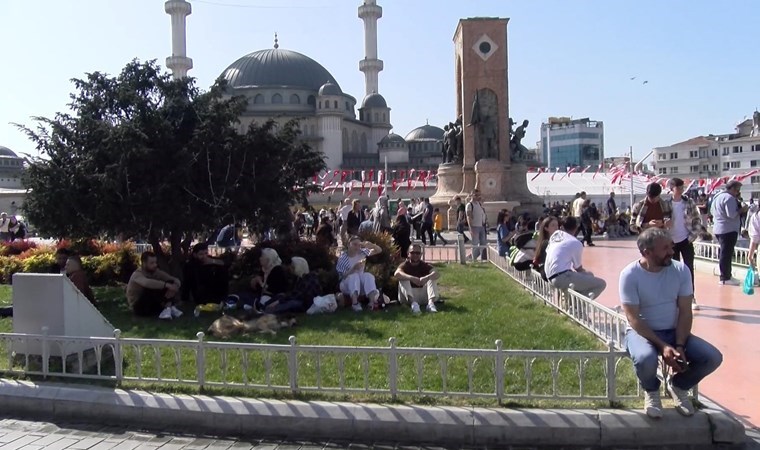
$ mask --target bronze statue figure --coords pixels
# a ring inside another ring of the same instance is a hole
[[[511,159],[513,161],[520,161],[524,158],[527,148],[521,144],[521,140],[525,137],[526,132],[525,130],[529,124],[529,120],[524,120],[522,124],[514,130],[510,141]],[[514,122],[510,118],[510,129]]]

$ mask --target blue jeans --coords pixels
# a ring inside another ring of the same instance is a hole
[[[472,259],[476,260],[479,258],[486,259],[487,243],[487,239],[485,227],[470,227],[472,238]]]
[[[720,280],[724,281],[732,279],[732,260],[734,255],[734,251],[738,238],[738,232],[728,232],[730,233],[718,234],[715,235],[719,243],[720,249],[719,261],[720,275]]]
[[[720,351],[711,344],[701,338],[691,335],[688,339],[684,349],[686,358],[689,362],[688,370],[677,374],[672,377],[672,384],[681,389],[687,390],[692,388],[708,375],[716,370],[722,362],[723,357]],[[660,386],[660,381],[657,377],[658,360],[659,352],[653,344],[630,328],[626,333],[625,340],[626,349],[633,362],[636,375],[642,388],[646,391],[657,391]],[[669,330],[654,331],[658,337],[668,344],[675,345],[676,335],[675,329]]]

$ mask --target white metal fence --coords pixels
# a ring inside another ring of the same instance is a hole
[[[399,348],[392,337],[387,347],[354,347],[298,345],[294,336],[288,345],[206,342],[203,333],[198,333],[196,341],[121,338],[118,329],[113,339],[0,333],[0,372],[6,375],[29,375],[111,381],[235,388],[296,393],[377,394],[394,398],[416,396],[506,400],[595,400],[611,402],[639,397],[638,387],[630,378],[630,361],[611,345],[604,351],[506,350],[499,339],[493,349]],[[29,347],[29,343],[40,343],[43,350],[41,356],[14,353],[14,344]],[[92,349],[71,354],[65,361],[50,356],[53,347],[65,354],[67,346],[81,348],[81,343]]]
[[[693,243],[695,251],[695,258],[707,260],[714,262],[719,262],[720,252],[720,248],[719,244],[707,242],[700,242],[698,241]],[[748,248],[741,248],[737,247],[734,249],[733,264],[747,267],[749,264],[749,253]]]

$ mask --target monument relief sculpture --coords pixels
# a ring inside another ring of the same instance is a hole
[[[467,125],[475,127],[476,132],[475,137],[475,154],[476,160],[485,159],[499,159],[498,130],[498,101],[495,93],[489,89],[480,89],[476,91],[473,103],[470,123]]]
[[[527,151],[527,148],[521,144],[521,140],[525,137],[526,132],[525,130],[529,123],[528,119],[523,121],[523,122],[512,134],[510,145],[511,161],[522,161]],[[510,117],[510,128],[514,123]]]

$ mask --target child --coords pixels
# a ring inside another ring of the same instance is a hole
[[[441,234],[443,227],[443,218],[440,213],[439,208],[434,208],[434,222],[433,226],[434,230],[434,239],[440,239],[444,245],[448,245],[448,241],[445,240]]]

